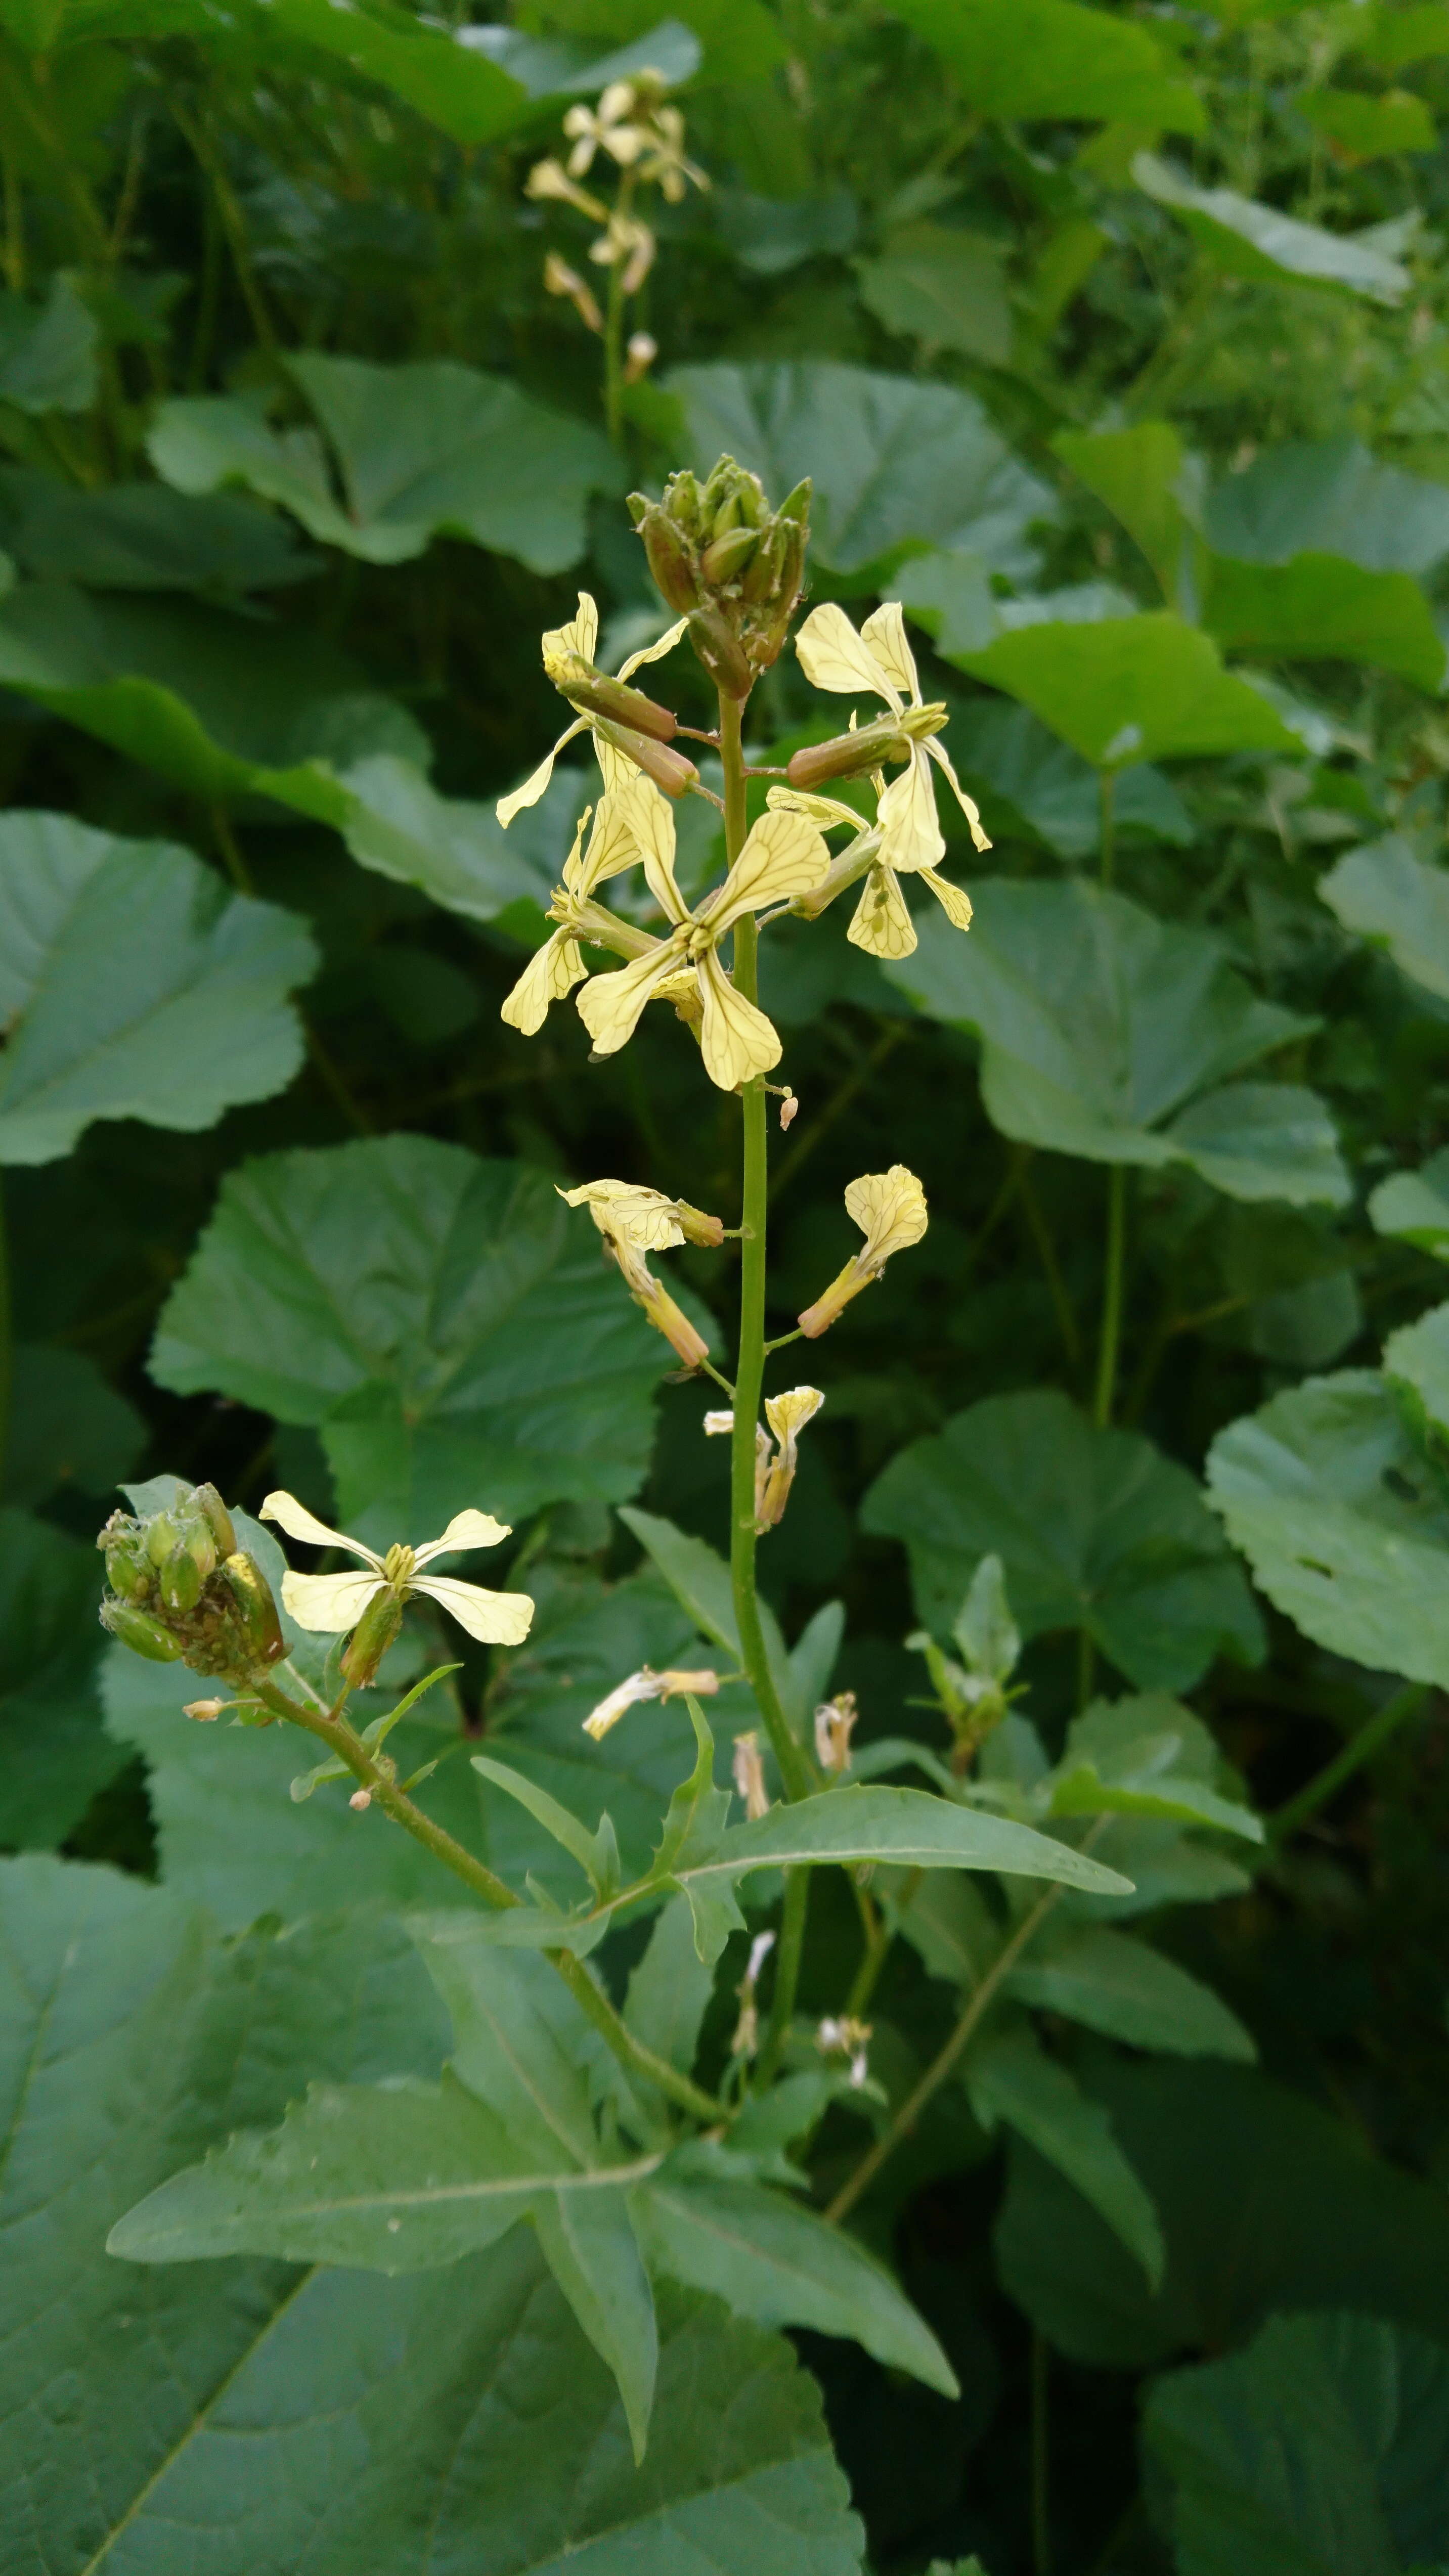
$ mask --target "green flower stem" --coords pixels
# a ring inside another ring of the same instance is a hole
[[[627,262],[622,253],[610,266],[604,330],[604,402],[607,433],[612,444],[622,452],[624,441],[623,393],[624,389],[624,335],[625,301],[622,278]],[[615,212],[626,219],[631,211],[636,174],[627,167],[622,171]]]
[[[753,2089],[759,2093],[767,2089],[777,2070],[792,2025],[806,1926],[810,1874],[807,1868],[798,1867],[786,1873],[784,1901],[772,2001],[765,2039],[755,2070]]]
[[[1102,1310],[1093,1414],[1094,1423],[1101,1429],[1111,1425],[1118,1367],[1123,1305],[1127,1171],[1122,1164],[1109,1166],[1107,1237]]]
[[[1115,859],[1115,773],[1109,770],[1099,772],[1099,877],[1103,887],[1110,889],[1114,881]]]
[[[383,1811],[494,1910],[510,1909],[522,1902],[508,1885],[417,1807],[389,1778],[344,1716],[298,1703],[270,1682],[259,1686],[255,1694],[272,1712],[311,1733],[357,1777]],[[544,1953],[616,2057],[696,2119],[715,2126],[726,2116],[720,2104],[631,2034],[580,1958],[562,1949]]]
[[[1269,1819],[1267,1829],[1270,1842],[1281,1843],[1334,1795],[1341,1785],[1379,1752],[1401,1724],[1420,1709],[1428,1695],[1429,1685],[1410,1682],[1393,1694],[1367,1722],[1361,1725],[1336,1756]]]

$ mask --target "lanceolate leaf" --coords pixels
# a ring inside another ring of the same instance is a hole
[[[1165,2260],[1161,2229],[1149,2193],[1121,2148],[1107,2112],[1081,2090],[1065,2067],[1053,2060],[1024,2029],[994,2037],[966,2060],[964,2080],[976,2119],[991,2130],[1001,2121],[1030,2142],[1037,2152],[1069,2179],[1137,2261],[1154,2290],[1160,2282]]]
[[[1360,294],[1389,307],[1401,301],[1410,284],[1407,269],[1381,250],[1284,215],[1277,208],[1250,200],[1228,189],[1200,189],[1154,155],[1143,152],[1133,162],[1133,175],[1144,192],[1175,212],[1215,263],[1229,274],[1260,282],[1291,278]]]
[[[1039,1878],[1106,1894],[1129,1892],[1119,1877],[1068,1845],[1001,1818],[913,1790],[868,1786],[825,1793],[773,1809],[766,1817],[730,1830],[712,1856],[674,1871],[682,1886],[739,1877],[756,1868],[840,1861],[881,1860],[907,1868],[968,1867]]]
[[[302,1058],[302,1032],[286,996],[314,972],[316,951],[304,926],[291,914],[226,891],[214,873],[172,844],[123,840],[54,814],[14,813],[0,820],[0,1020],[9,1032],[0,1067],[0,1162],[41,1163],[67,1151],[92,1119],[131,1116],[172,1130],[206,1128],[231,1104],[265,1097],[286,1085]]]
[[[1008,1991],[1022,2002],[1056,2013],[1135,2047],[1188,2056],[1216,2056],[1249,2062],[1257,2053],[1249,2033],[1212,1990],[1145,1942],[1108,1928],[1057,1930],[1048,1925],[1009,1975]]]

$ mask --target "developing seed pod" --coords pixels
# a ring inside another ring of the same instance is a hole
[[[168,1611],[183,1615],[195,1608],[202,1590],[203,1572],[190,1548],[184,1544],[177,1544],[160,1569],[159,1589],[162,1602]],[[206,1535],[209,1550],[211,1546],[209,1531]]]
[[[900,762],[908,756],[910,745],[895,717],[886,717],[795,752],[786,768],[791,786],[808,792],[830,781],[862,776],[880,767],[884,760]]]
[[[403,1613],[400,1597],[391,1588],[377,1592],[366,1607],[340,1660],[340,1669],[349,1683],[358,1688],[367,1686],[373,1679],[382,1660],[400,1632]]]
[[[268,1665],[282,1658],[287,1650],[269,1583],[255,1559],[245,1551],[237,1551],[226,1558],[219,1570],[230,1592],[235,1611],[234,1623],[242,1650],[239,1663],[252,1668]]]
[[[162,1663],[181,1660],[183,1652],[182,1644],[158,1619],[127,1601],[107,1597],[102,1603],[99,1613],[102,1626],[121,1642],[146,1659]]]
[[[563,692],[573,704],[665,743],[671,740],[678,728],[678,718],[643,693],[611,677],[593,673],[576,683],[571,680]]]
[[[696,764],[664,743],[600,717],[596,721],[594,730],[643,770],[666,794],[676,799],[684,795],[699,775]]]
[[[719,688],[732,698],[743,699],[748,695],[755,675],[744,650],[731,624],[719,608],[711,606],[696,610],[690,618],[690,637],[701,663]]]

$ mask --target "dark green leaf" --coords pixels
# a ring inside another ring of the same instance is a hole
[[[94,1551],[20,1510],[0,1509],[0,1847],[49,1848],[63,1839],[126,1758],[102,1731],[95,1672],[100,1640],[94,1621],[100,1592],[99,1559]]]
[[[1432,1156],[1417,1173],[1397,1173],[1379,1184],[1369,1198],[1368,1211],[1374,1225],[1381,1234],[1405,1240],[1440,1260],[1449,1259],[1449,1148]]]
[[[1032,601],[1024,618],[1002,617],[1004,630],[985,648],[948,654],[962,669],[1019,699],[1092,765],[1112,770],[1142,761],[1248,749],[1292,751],[1295,739],[1271,705],[1243,679],[1225,671],[1211,637],[1167,610],[1132,616],[1064,617]]]
[[[1294,278],[1316,285],[1349,290],[1385,306],[1399,303],[1409,287],[1408,270],[1381,250],[1300,220],[1224,188],[1201,189],[1151,153],[1143,152],[1133,162],[1133,176],[1147,195],[1176,212],[1211,260],[1228,274],[1254,281]]]
[[[287,521],[232,494],[194,500],[157,483],[120,484],[101,491],[80,490],[31,469],[0,468],[0,541],[27,575],[45,582],[77,582],[111,589],[203,592],[228,597],[311,578],[320,568],[320,558],[302,552]]]
[[[1134,127],[1195,135],[1204,130],[1203,105],[1188,82],[1171,77],[1167,62],[1146,28],[1070,0],[898,0],[897,13],[944,57],[973,113],[1004,118],[1109,119]]]
[[[61,1487],[105,1497],[134,1464],[147,1434],[136,1408],[105,1381],[94,1361],[78,1350],[34,1344],[14,1347],[10,1415],[4,1452],[4,1490],[6,1499],[25,1506],[43,1502]]]
[[[1254,2043],[1242,2024],[1211,1989],[1143,1941],[1107,1928],[1075,1929],[1047,1925],[1009,1977],[1006,1990],[1019,2001],[1052,2012],[1135,2047],[1187,2056],[1215,2056],[1250,2062],[1256,2054]]]
[[[1348,853],[1319,883],[1319,893],[1345,927],[1386,950],[1403,973],[1442,1000],[1449,1000],[1449,873],[1420,860],[1404,835],[1393,834]]]
[[[66,274],[54,276],[46,304],[40,309],[13,292],[0,295],[0,400],[29,415],[87,412],[96,398],[98,331],[93,315]]]
[[[1444,485],[1381,463],[1357,440],[1347,433],[1319,441],[1295,441],[1264,448],[1243,471],[1224,476],[1208,495],[1203,516],[1204,535],[1216,554],[1264,565],[1283,565],[1304,552],[1326,553],[1377,572],[1429,573],[1449,551],[1449,492]]]
[[[1165,2257],[1161,2232],[1151,2198],[1114,2135],[1110,2115],[1079,2088],[1066,2068],[1047,2055],[1024,2028],[992,2037],[965,2061],[963,2080],[976,2119],[989,2131],[1003,2121],[1067,2178],[1133,2256],[1154,2290],[1160,2284]]]
[[[1204,587],[1202,621],[1225,648],[1270,659],[1344,660],[1392,672],[1428,692],[1439,692],[1445,674],[1445,648],[1421,585],[1406,571],[1368,571],[1336,554],[1315,552],[1299,554],[1280,567],[1216,560]]]
[[[862,301],[890,333],[918,339],[929,349],[953,349],[992,365],[1006,365],[1011,354],[1013,322],[1004,274],[1003,245],[993,239],[925,221],[888,235],[877,257],[858,263]]]

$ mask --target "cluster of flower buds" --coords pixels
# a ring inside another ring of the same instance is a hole
[[[631,78],[610,83],[601,94],[596,111],[580,103],[569,108],[562,123],[570,145],[566,163],[551,155],[533,166],[525,186],[533,201],[566,203],[601,229],[587,253],[593,266],[616,273],[623,296],[636,295],[653,266],[658,244],[652,227],[632,211],[637,184],[655,185],[668,204],[680,204],[690,184],[704,191],[710,184],[706,173],[685,156],[685,122],[680,110],[665,103],[666,85],[661,75],[647,68]],[[603,336],[607,320],[587,280],[557,251],[548,252],[544,270],[545,291],[571,301],[588,330]],[[616,165],[622,180],[612,207],[581,184],[600,156]],[[652,336],[641,329],[630,336],[625,380],[637,381],[658,354]]]
[[[812,485],[807,477],[772,511],[758,477],[722,455],[702,485],[688,469],[671,475],[658,503],[636,492],[628,500],[658,590],[677,615],[686,616],[696,653],[718,688],[739,700],[747,696],[758,673],[777,661],[803,584]]]
[[[1001,1557],[993,1552],[981,1558],[950,1632],[963,1660],[957,1663],[925,1629],[906,1638],[907,1648],[924,1654],[937,1702],[954,1736],[952,1768],[964,1776],[982,1742],[1007,1716],[1012,1695],[1009,1681],[1021,1654],[1022,1640],[1010,1609]]]
[[[179,1487],[170,1505],[139,1517],[115,1511],[96,1541],[104,1552],[109,1590],[99,1610],[103,1627],[136,1652],[156,1662],[183,1661],[191,1670],[241,1684],[258,1679],[287,1652],[271,1587],[255,1558],[238,1547],[233,1524],[214,1486]]]

